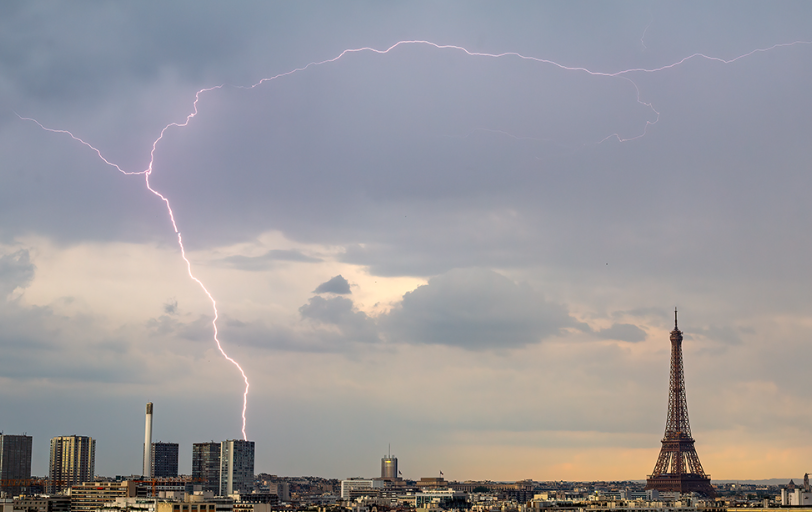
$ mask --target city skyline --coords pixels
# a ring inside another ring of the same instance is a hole
[[[156,403],[152,439],[179,443],[179,473],[192,473],[192,444],[209,439],[256,441],[255,470],[277,474],[377,475],[382,449],[391,442],[403,474],[413,478],[444,472],[451,479],[646,479],[660,446],[668,387],[670,312],[679,306],[693,432],[704,468],[716,479],[763,479],[803,473],[812,449],[805,441],[812,414],[808,372],[795,363],[812,355],[808,342],[812,241],[808,241],[812,96],[812,5],[787,1],[780,11],[756,2],[517,3],[508,7],[485,3],[247,3],[231,8],[215,2],[152,4],[9,2],[0,9],[0,77],[0,365],[0,432],[33,435],[32,474],[48,473],[47,440],[72,432],[93,438],[99,474],[139,474],[145,462],[143,403]],[[234,364],[241,364],[250,383],[243,429],[243,379]],[[212,301],[217,303],[220,351],[214,339]]]

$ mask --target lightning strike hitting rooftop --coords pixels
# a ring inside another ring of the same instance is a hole
[[[755,54],[798,45],[811,45],[812,41],[798,41],[776,44],[762,48],[758,48],[729,59],[711,56],[701,53],[694,53],[670,64],[652,68],[630,68],[612,72],[596,71],[581,66],[569,66],[547,59],[529,56],[516,52],[488,53],[471,51],[461,46],[437,43],[421,40],[405,40],[399,41],[384,49],[365,47],[345,49],[333,58],[311,62],[303,66],[260,80],[253,85],[236,87],[244,89],[252,89],[272,81],[319,66],[335,62],[350,54],[369,52],[381,55],[388,54],[399,47],[409,45],[427,46],[439,50],[449,50],[461,52],[471,57],[494,58],[513,58],[551,66],[562,70],[586,74],[591,76],[622,79],[631,83],[635,90],[637,103],[647,108],[656,116],[654,121],[647,121],[638,135],[627,138],[622,137],[617,133],[609,134],[597,143],[612,139],[622,142],[638,139],[645,136],[649,127],[657,123],[661,115],[650,102],[642,100],[640,88],[629,76],[638,73],[655,73],[675,68],[691,60],[702,59],[722,64],[730,64]],[[186,254],[181,233],[177,224],[169,199],[151,186],[150,181],[157,147],[169,128],[185,128],[198,113],[198,106],[202,94],[224,88],[224,84],[201,89],[196,92],[191,111],[182,122],[174,122],[166,124],[152,144],[149,163],[146,169],[141,171],[127,171],[118,165],[108,160],[99,149],[67,130],[50,128],[29,117],[17,116],[22,120],[31,121],[46,131],[66,135],[95,152],[100,159],[107,165],[126,175],[144,175],[146,188],[164,202],[173,229],[176,235],[181,256],[186,264],[189,277],[198,284],[210,301],[214,315],[212,322],[213,338],[219,351],[223,357],[238,369],[245,385],[243,395],[242,420],[242,437],[247,440],[246,429],[247,399],[250,385],[246,373],[237,361],[230,357],[223,348],[218,335],[217,323],[219,316],[216,301],[202,281],[194,275],[191,263]],[[490,132],[519,137],[512,134],[498,130],[485,130]],[[645,48],[643,41],[645,30],[641,42]]]

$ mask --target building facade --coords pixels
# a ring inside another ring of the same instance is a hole
[[[787,486],[781,489],[781,506],[808,506],[812,505],[812,487],[810,483],[809,477],[808,473],[804,475],[804,482],[803,486],[797,486],[792,479]]]
[[[200,484],[203,491],[210,491],[214,493],[219,493],[220,479],[220,452],[221,450],[220,443],[210,442],[206,443],[194,443],[192,455],[192,476],[195,484]]]
[[[381,478],[386,479],[398,479],[398,459],[390,455],[381,459]]]
[[[68,487],[93,480],[95,472],[95,440],[89,437],[72,435],[51,438],[49,472],[49,492],[58,492]]]
[[[139,497],[118,497],[112,502],[106,503],[97,510],[101,512],[232,512],[231,499],[226,503],[216,503],[208,500],[217,500],[209,496],[206,500],[197,495],[184,495],[184,498],[161,498]]]
[[[14,499],[14,512],[70,512],[70,498],[67,496],[21,496]]]
[[[381,489],[384,487],[384,481],[377,479],[354,479],[341,480],[341,489],[340,491],[342,500],[349,500],[356,496],[353,495],[360,494],[356,491],[361,491],[361,494],[374,495]]]
[[[23,487],[28,488],[28,482],[20,480],[30,480],[31,472],[32,437],[25,435],[8,435],[0,434],[0,492],[4,492],[9,498],[23,493]]]
[[[120,482],[88,482],[71,486],[70,502],[71,504],[71,512],[94,512],[114,502],[119,498],[136,498],[138,488],[136,482],[130,481],[122,481]]]
[[[254,459],[255,445],[254,441],[238,440],[226,440],[220,444],[220,465],[219,494],[224,497],[236,493],[247,493],[252,490],[254,481]]]
[[[290,487],[289,483],[285,482],[277,482],[268,484],[268,488],[270,492],[278,497],[278,501],[285,502],[290,502]]]
[[[150,476],[154,478],[170,477],[174,478],[178,476],[179,444],[175,443],[156,442],[152,443],[151,452],[151,469]]]

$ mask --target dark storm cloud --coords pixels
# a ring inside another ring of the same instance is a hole
[[[249,239],[276,228],[292,239],[346,246],[345,261],[369,266],[374,274],[427,276],[466,266],[521,268],[542,260],[580,277],[598,260],[612,260],[612,269],[635,268],[640,274],[697,273],[720,280],[760,268],[775,255],[790,259],[785,278],[804,263],[783,236],[798,229],[807,207],[803,194],[811,179],[792,162],[808,161],[806,145],[790,142],[804,132],[794,121],[772,123],[778,128],[762,134],[765,123],[742,122],[744,118],[769,119],[778,112],[807,110],[809,78],[796,63],[806,59],[803,47],[782,50],[729,65],[696,61],[664,73],[631,76],[662,115],[642,140],[619,144],[606,135],[636,136],[658,116],[637,101],[637,89],[625,79],[602,78],[515,59],[481,59],[451,51],[411,45],[385,55],[359,54],[245,91],[227,88],[202,95],[199,114],[187,129],[171,129],[158,147],[153,182],[172,199],[187,245],[199,248]],[[661,65],[699,49],[728,56],[754,49],[752,40],[723,38],[700,19],[720,19],[732,33],[768,41],[804,38],[798,21],[775,25],[776,14],[754,5],[736,6],[735,13],[764,21],[744,34],[723,7],[704,7],[690,15],[667,5],[660,14],[633,7],[603,7],[587,14],[563,8],[523,4],[523,9],[496,9],[480,3],[465,13],[425,6],[409,9],[367,6],[359,12],[333,7],[322,12],[252,5],[239,10],[212,3],[163,5],[149,3],[60,6],[12,2],[1,22],[6,83],[22,101],[50,114],[63,93],[65,104],[93,105],[58,119],[60,128],[76,127],[133,171],[144,168],[150,144],[165,122],[184,118],[196,89],[218,83],[246,83],[358,45],[387,46],[398,33],[409,39],[417,32],[484,51],[511,50],[608,71],[631,65]],[[0,236],[11,237],[33,230],[63,240],[172,238],[161,202],[144,190],[141,177],[127,178],[102,165],[86,147],[13,118],[6,119],[0,151],[5,156],[0,215],[16,221],[0,224]],[[140,93],[170,91],[156,112],[140,110]],[[703,37],[699,40],[668,39],[671,17]],[[267,261],[238,256],[224,263],[247,270],[266,268]],[[758,182],[763,168],[771,168],[771,180],[759,184],[759,201],[749,200],[748,184]],[[449,32],[441,20],[461,17],[473,32]],[[512,27],[546,26],[548,30],[498,32],[485,18]],[[762,76],[789,77],[770,85],[770,102],[764,101]],[[753,250],[745,234],[775,239]],[[359,35],[357,16],[378,21]],[[602,44],[581,34],[600,26]],[[745,232],[735,227],[740,219],[753,219]],[[650,23],[645,48],[639,36]]]
[[[252,271],[260,271],[269,269],[275,261],[305,262],[312,263],[324,261],[318,258],[308,256],[297,250],[271,250],[263,255],[254,257],[250,257],[241,255],[230,256],[222,259],[220,261],[233,268],[241,270]]]
[[[528,286],[520,285],[493,271],[482,269],[458,269],[430,279],[428,283],[404,295],[402,302],[381,321],[390,340],[398,342],[450,345],[472,350],[515,348],[541,341],[546,338],[560,333],[563,328],[578,326],[562,305],[549,302]]]
[[[324,298],[319,296],[315,296],[310,298],[308,303],[298,309],[302,317],[315,323],[336,328],[340,331],[342,339],[352,342],[376,342],[380,341],[376,325],[365,313],[356,309],[351,299],[343,297]]]
[[[25,288],[33,279],[35,272],[35,267],[30,260],[29,250],[21,249],[13,253],[0,255],[0,301],[17,288]]]
[[[351,294],[350,284],[343,276],[338,275],[321,284],[315,289],[313,293],[321,294],[322,293],[347,294]]]
[[[636,325],[621,323],[617,323],[607,328],[601,329],[595,333],[600,338],[604,339],[631,342],[640,342],[646,340],[646,332]]]

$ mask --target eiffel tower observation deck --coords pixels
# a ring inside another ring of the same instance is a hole
[[[677,325],[677,311],[675,308],[675,329],[670,333],[671,349],[671,357],[669,403],[665,432],[660,453],[652,473],[647,479],[646,490],[651,489],[661,491],[686,493],[695,492],[712,499],[717,495],[710,482],[710,476],[704,472],[694,446],[694,440],[691,435],[684,382],[682,347],[683,336]]]

